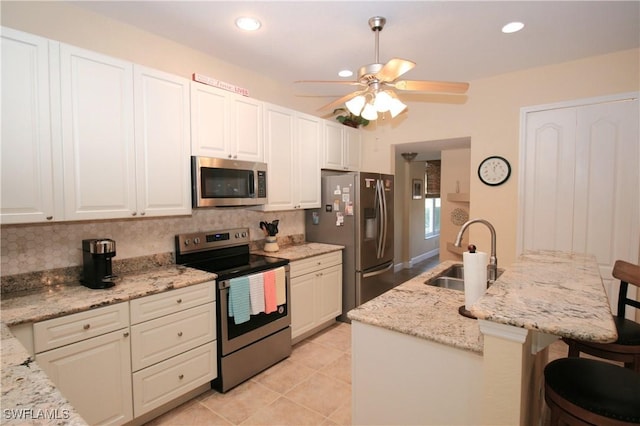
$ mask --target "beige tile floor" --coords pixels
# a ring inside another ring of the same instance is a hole
[[[224,394],[211,390],[148,423],[153,426],[166,425],[351,425],[351,330],[349,324],[337,323],[336,324],[294,346],[290,357]]]

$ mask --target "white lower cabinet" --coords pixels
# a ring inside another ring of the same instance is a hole
[[[34,324],[36,361],[62,393],[90,425],[120,425],[133,419],[130,350],[130,338],[128,324],[128,315],[122,318],[121,313],[128,314],[127,302],[82,313],[54,319]],[[96,328],[106,334],[90,337]],[[55,343],[56,339],[46,338],[46,336],[63,336]],[[48,348],[52,346],[56,348],[40,352],[40,348]],[[107,331],[114,327],[119,329],[112,331]]]
[[[189,393],[217,378],[215,294],[215,282],[211,281],[95,309],[36,323],[32,326],[11,328],[36,352],[35,360],[76,410],[90,425],[118,425],[126,423]],[[154,416],[171,407],[167,405],[148,416]]]
[[[137,418],[212,380],[217,377],[215,294],[214,281],[173,291],[145,297],[131,301],[131,361],[133,373],[133,388],[134,414]]]
[[[334,322],[336,317],[342,313],[342,252],[338,251],[301,260],[290,262],[292,319],[292,339],[301,339],[318,331]]]

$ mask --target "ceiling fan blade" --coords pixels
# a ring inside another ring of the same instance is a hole
[[[391,82],[410,70],[415,67],[416,64],[414,62],[402,59],[397,58],[393,58],[386,63],[380,71],[376,74],[376,78],[381,81]]]
[[[396,82],[392,86],[399,90],[410,91],[441,92],[461,94],[466,92],[469,88],[469,84],[465,82],[455,82],[433,81],[417,81],[405,80]]]
[[[326,105],[325,105],[318,109],[318,111],[323,110],[334,109],[340,105],[360,94],[365,92],[363,91],[357,91],[352,93],[351,93],[344,96]]]
[[[298,81],[294,81],[294,83],[311,83],[315,84],[317,83],[326,84],[324,83],[333,84],[354,85],[363,85],[363,84],[357,81],[342,81],[334,80],[336,81],[330,80],[296,80]]]

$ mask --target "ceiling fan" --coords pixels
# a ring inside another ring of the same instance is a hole
[[[375,34],[375,63],[362,66],[358,71],[357,81],[300,80],[295,83],[319,83],[342,84],[361,86],[361,89],[346,95],[318,109],[321,110],[334,109],[343,103],[355,115],[360,115],[367,120],[374,120],[378,118],[378,112],[384,113],[388,111],[394,117],[406,108],[392,89],[402,91],[450,93],[453,94],[463,94],[468,90],[469,84],[461,82],[427,81],[423,80],[398,80],[399,77],[415,67],[415,63],[406,59],[394,58],[382,65],[379,60],[379,33],[384,27],[387,20],[383,17],[377,16],[369,19],[368,23],[371,29]]]

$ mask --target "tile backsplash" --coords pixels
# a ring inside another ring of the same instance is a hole
[[[51,224],[21,225],[5,225],[0,228],[0,275],[5,276],[82,265],[81,240],[91,238],[109,238],[116,241],[116,259],[122,259],[174,252],[174,238],[176,234],[200,231],[216,230],[237,227],[249,227],[252,242],[264,239],[263,231],[259,227],[260,221],[280,220],[278,238],[304,234],[304,211],[266,212],[232,208],[230,209],[208,209],[194,210],[192,216],[188,216],[82,222],[62,222]]]

